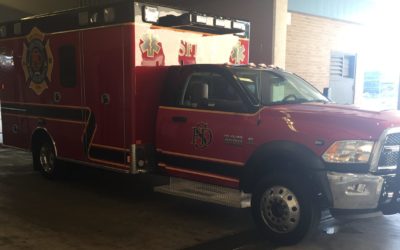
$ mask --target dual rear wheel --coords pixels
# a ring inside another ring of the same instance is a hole
[[[34,169],[40,171],[42,175],[43,175],[47,178],[52,179],[59,175],[60,169],[58,161],[56,157],[55,147],[54,146],[50,139],[44,138],[33,144],[32,153]]]

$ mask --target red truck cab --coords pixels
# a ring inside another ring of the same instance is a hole
[[[388,213],[398,213],[399,183],[397,166],[399,161],[400,137],[400,114],[395,111],[373,112],[354,107],[334,104],[308,83],[296,75],[274,67],[218,65],[190,65],[181,67],[171,67],[162,102],[157,114],[157,142],[158,164],[168,175],[238,189],[252,194],[251,204],[255,221],[272,239],[281,242],[293,242],[305,236],[319,218],[321,208],[330,208],[332,212],[352,212],[356,213],[380,209]]]

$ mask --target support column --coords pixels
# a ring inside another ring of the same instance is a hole
[[[274,0],[273,19],[273,30],[272,53],[272,64],[281,68],[285,68],[286,60],[286,51],[287,29],[288,21],[289,17],[288,8],[288,0]]]

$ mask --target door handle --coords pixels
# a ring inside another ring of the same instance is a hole
[[[172,119],[173,122],[181,122],[183,123],[187,121],[187,117],[181,116],[173,116]]]
[[[105,105],[108,105],[110,102],[110,95],[107,93],[105,93],[101,95],[101,103]]]

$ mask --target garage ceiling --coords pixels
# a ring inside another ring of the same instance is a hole
[[[52,0],[38,0],[34,1],[28,0],[1,0],[0,7],[0,22],[8,21],[36,14],[46,13],[75,7],[79,6],[79,0],[60,0],[56,1]]]

